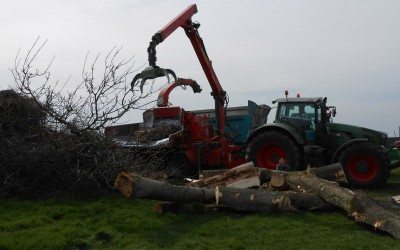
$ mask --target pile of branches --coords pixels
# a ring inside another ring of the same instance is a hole
[[[386,209],[361,191],[353,191],[342,186],[346,184],[346,179],[340,163],[305,171],[283,172],[257,168],[251,163],[247,163],[211,177],[201,179],[182,186],[177,186],[164,182],[149,179],[127,172],[121,172],[115,183],[116,188],[127,197],[133,199],[138,198],[164,201],[156,203],[155,210],[160,213],[171,212],[198,212],[213,211],[221,209],[228,209],[241,212],[257,212],[268,213],[284,211],[297,212],[308,210],[318,210],[327,211],[340,210],[345,212],[351,218],[360,223],[379,231],[383,231],[395,237],[400,239],[400,216]]]
[[[0,196],[7,196],[14,195],[29,197],[63,195],[67,194],[76,195],[96,195],[112,190],[112,182],[118,172],[122,169],[133,169],[133,155],[121,150],[111,141],[98,132],[94,131],[81,131],[79,135],[66,130],[58,130],[53,128],[46,122],[47,118],[46,112],[35,104],[32,99],[12,90],[5,90],[0,92]]]
[[[120,48],[114,48],[104,57],[104,64],[100,65],[101,71],[96,70],[99,66],[99,54],[90,62],[88,55],[83,66],[81,81],[75,84],[52,79],[50,70],[54,57],[45,68],[38,68],[34,65],[47,41],[40,43],[38,38],[25,55],[18,52],[13,66],[10,70],[15,80],[15,90],[0,90],[0,197],[9,196],[39,197],[58,196],[93,196],[113,191],[113,182],[117,173],[124,169],[139,172],[144,175],[154,166],[158,165],[158,159],[152,156],[138,157],[134,151],[122,149],[103,134],[104,128],[115,123],[129,111],[143,106],[142,101],[159,89],[148,86],[141,86],[137,83],[131,85],[130,81],[133,70],[132,59],[120,59]]]

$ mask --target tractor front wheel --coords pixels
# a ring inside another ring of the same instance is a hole
[[[350,185],[358,187],[371,187],[383,185],[387,180],[389,176],[390,170],[390,164],[386,154],[385,154],[381,148],[379,148],[371,143],[358,143],[360,144],[355,144],[347,148],[340,156],[339,160],[343,167],[346,174],[347,179]]]
[[[246,158],[254,163],[254,165],[263,168],[271,169],[275,169],[278,163],[280,158],[284,158],[292,170],[298,170],[301,165],[301,153],[298,145],[294,140],[284,133],[277,131],[267,131],[255,137],[250,143],[247,148]]]

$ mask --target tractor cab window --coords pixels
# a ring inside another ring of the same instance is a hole
[[[281,120],[287,120],[290,118],[296,118],[302,120],[306,120],[315,121],[316,119],[316,115],[318,116],[317,119],[320,120],[320,113],[315,112],[315,106],[314,104],[306,103],[281,103],[279,109],[277,118]]]
[[[281,103],[278,111],[277,120],[284,121],[282,122],[288,123],[296,128],[306,136],[308,140],[312,141],[315,137],[315,131],[317,122],[321,119],[320,113],[316,112],[316,108],[314,103]]]
[[[280,117],[284,118],[287,117],[296,117],[299,113],[299,107],[298,105],[288,104],[282,104],[280,110]]]

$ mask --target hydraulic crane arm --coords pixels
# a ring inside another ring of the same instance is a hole
[[[167,37],[180,27],[182,27],[182,28],[188,24],[192,23],[191,18],[196,12],[197,14],[197,8],[195,4],[192,4],[176,17],[172,20],[160,30],[154,34],[147,50],[149,58],[148,56],[149,65],[151,66],[155,66],[157,58],[156,57],[156,46],[160,43],[164,41]]]
[[[212,66],[212,63],[207,54],[203,41],[198,32],[200,24],[192,22],[191,18],[197,11],[197,7],[194,3],[187,8],[160,30],[154,34],[147,50],[148,54],[149,66],[142,72],[135,76],[132,82],[133,85],[138,79],[142,79],[141,88],[146,80],[162,76],[167,76],[169,80],[168,74],[170,74],[177,80],[175,73],[169,69],[162,69],[156,65],[156,46],[162,42],[179,27],[183,28],[193,47],[209,83],[212,90],[211,94],[215,100],[215,110],[217,122],[217,131],[220,135],[224,133],[225,119],[224,107],[226,102],[226,94],[221,85]]]

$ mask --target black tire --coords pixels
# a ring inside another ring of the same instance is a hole
[[[339,161],[342,165],[350,186],[365,188],[363,187],[375,187],[384,185],[389,177],[390,171],[390,163],[388,158],[384,151],[371,143],[367,142],[363,143],[354,144],[345,149],[339,158]]]
[[[279,158],[285,158],[287,163],[290,167],[290,170],[300,170],[302,166],[302,160],[300,147],[298,145],[291,137],[282,132],[273,130],[271,131],[266,131],[256,136],[249,144],[247,148],[246,155],[247,160],[251,161],[255,164],[253,165],[264,168],[275,169],[276,165],[278,164]]]

